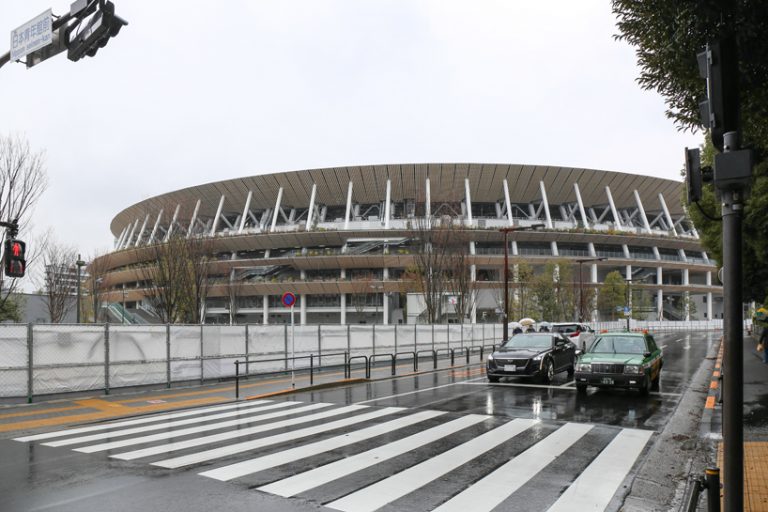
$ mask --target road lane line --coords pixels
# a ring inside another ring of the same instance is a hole
[[[264,425],[260,425],[187,440],[170,443],[165,443],[158,446],[110,455],[114,459],[129,460],[164,453],[168,453],[192,447],[205,445],[238,438],[313,421],[321,420],[347,413],[359,411],[369,407],[352,405],[297,418],[293,418]]]
[[[239,403],[202,408],[180,412],[168,413],[161,414],[129,420],[107,423],[91,426],[57,431],[21,437],[14,439],[16,441],[25,442],[34,441],[90,432],[135,425],[189,416],[230,409],[240,408],[251,403],[266,403],[270,400],[264,400],[260,401],[247,403]]]
[[[570,390],[575,391],[575,388],[567,387],[563,386],[541,385],[534,384],[514,383],[487,383],[465,382],[458,383],[456,384],[477,385],[482,385],[492,387],[523,387],[527,388],[550,389],[555,389]]]
[[[331,406],[333,404],[327,403],[318,403],[270,413],[246,416],[238,419],[195,427],[158,433],[139,437],[81,447],[73,450],[83,453],[91,453],[119,448],[179,437],[226,428],[260,422],[294,414],[304,413],[317,409]]]
[[[486,420],[489,416],[471,414],[396,441],[325,465],[272,483],[258,488],[258,490],[285,497],[290,497],[351,474],[419,448],[454,433]]]
[[[445,474],[476,458],[529,428],[538,422],[537,420],[523,419],[515,419],[499,427],[401,472],[327,504],[328,507],[347,512],[371,512],[431,482]]]
[[[608,505],[619,487],[633,466],[637,458],[645,447],[654,432],[634,429],[623,429],[565,491],[547,512],[570,512],[576,510],[604,510]]]
[[[250,474],[254,473],[340,448],[422,422],[447,413],[443,411],[433,411],[427,410],[344,434],[332,438],[263,456],[199,473],[200,475],[222,481],[227,481]]]
[[[469,510],[473,512],[491,511],[513,493],[541,471],[592,429],[594,425],[586,424],[568,423],[562,427],[495,470],[434,510],[433,512],[465,512]],[[578,508],[571,510],[587,510]]]
[[[289,432],[268,437],[226,446],[205,451],[152,463],[152,465],[168,468],[176,468],[215,459],[237,454],[258,448],[280,443],[290,441],[363,422],[398,412],[403,411],[403,407],[390,407],[369,412],[352,417],[325,424]]]
[[[156,430],[160,430],[194,424],[198,424],[210,421],[228,418],[238,416],[251,416],[261,414],[262,411],[286,407],[301,403],[288,401],[286,402],[280,402],[267,405],[256,403],[257,406],[251,407],[245,407],[232,411],[205,416],[165,422],[126,429],[118,430],[48,442],[42,443],[45,446],[57,447],[88,443],[94,441],[117,438]],[[243,419],[237,421],[244,421]]]
[[[394,395],[390,395],[358,402],[355,403],[359,404],[364,404],[392,398],[396,398],[415,394],[427,391],[429,391],[457,385],[463,382],[458,382],[456,383],[451,383],[443,385],[407,392]]]

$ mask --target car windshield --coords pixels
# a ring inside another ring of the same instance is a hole
[[[593,353],[610,353],[633,354],[643,354],[646,350],[645,340],[639,337],[625,336],[604,336],[597,339],[590,350]]]
[[[554,327],[555,332],[568,334],[573,333],[578,331],[578,326],[574,324],[570,324],[568,325],[559,325]]]
[[[508,340],[501,348],[507,349],[522,348],[551,348],[551,335],[542,335],[542,336],[526,334],[517,334]]]

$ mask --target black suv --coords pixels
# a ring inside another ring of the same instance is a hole
[[[511,338],[488,357],[486,369],[487,378],[491,382],[498,382],[500,378],[508,376],[538,378],[547,383],[551,382],[555,374],[567,370],[569,378],[574,374],[577,347],[561,333],[543,333],[520,333]]]

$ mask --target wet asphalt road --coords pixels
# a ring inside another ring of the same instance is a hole
[[[568,422],[594,424],[589,436],[566,449],[545,475],[538,475],[499,505],[499,510],[545,510],[623,428],[658,432],[671,417],[688,383],[717,337],[710,333],[680,333],[657,336],[657,343],[664,348],[664,363],[660,391],[644,397],[635,392],[590,389],[587,396],[580,397],[564,372],[558,375],[550,387],[511,378],[494,385],[487,382],[479,365],[319,391],[305,392],[277,399],[338,405],[361,404],[377,410],[390,406],[406,408],[393,416],[423,410],[444,412],[445,416],[429,419],[424,426],[434,427],[473,413],[492,417],[440,442],[414,449],[385,464],[364,469],[344,479],[287,499],[254,489],[289,475],[392,442],[403,436],[388,433],[298,462],[288,463],[247,477],[225,482],[199,476],[199,472],[220,466],[220,461],[170,470],[149,465],[146,461],[124,461],[108,457],[114,452],[80,453],[66,447],[43,446],[39,443],[22,443],[7,439],[0,440],[0,511],[99,511],[162,510],[167,512],[205,510],[263,510],[290,511],[331,510],[321,506],[474,438],[516,418],[541,420],[513,442],[505,442],[480,460],[461,467],[435,483],[389,503],[382,510],[431,510],[477,477],[478,471],[488,472],[506,462]],[[289,441],[265,450],[270,455],[286,451],[295,445]],[[325,441],[332,438],[332,433],[318,433],[311,440]],[[614,497],[607,509],[617,508],[620,498]],[[402,434],[417,434],[417,428],[410,426]],[[363,426],[373,426],[382,420],[363,422]]]

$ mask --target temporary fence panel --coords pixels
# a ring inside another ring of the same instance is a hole
[[[108,329],[109,379],[108,384],[109,388],[167,383],[167,351],[166,326],[156,326],[143,325],[139,326],[109,325]]]
[[[434,329],[434,339],[435,349],[447,349],[451,348],[449,345],[449,332],[450,324],[436,324],[432,326]],[[458,346],[458,342],[456,345]]]
[[[283,325],[270,325],[248,324],[248,364],[246,371],[250,373],[269,372],[281,370],[285,368],[286,346],[286,327]],[[272,360],[267,362],[257,362],[260,361]]]
[[[201,363],[201,325],[192,326],[170,325],[171,382],[176,382],[202,379],[203,375],[203,371]]]
[[[376,353],[395,353],[395,325],[375,325],[376,335]]]
[[[416,324],[416,340],[417,350],[431,350],[435,348],[434,339],[433,335],[435,330],[441,326],[435,326],[434,330],[432,324]]]
[[[33,356],[32,393],[36,395],[75,391],[83,391],[105,388],[105,331],[103,326],[69,325],[34,325],[32,330],[33,342]]]
[[[323,325],[319,327],[320,339],[320,349],[321,360],[316,364],[325,366],[334,365],[341,365],[345,363],[343,354],[348,351],[348,346],[347,325]],[[341,354],[343,355],[329,356],[327,354]]]
[[[350,351],[351,355],[369,355],[375,351],[373,332],[374,325],[350,325]]]
[[[304,357],[312,354],[317,355],[318,351],[318,329],[316,325],[305,325],[301,326],[297,325],[295,327],[287,326],[288,345],[287,345],[289,358],[293,352],[294,357]],[[295,368],[309,367],[310,363],[309,359],[297,359],[295,363]]]
[[[205,325],[202,330],[203,342],[203,379],[214,379],[235,376],[234,364],[235,360],[245,360],[245,327],[240,325]]]
[[[397,348],[397,352],[412,352],[416,350],[416,332],[415,325],[395,325],[396,332]]]
[[[28,377],[29,367],[27,333],[27,326],[15,324],[0,324],[0,397],[22,397],[28,394]]]

